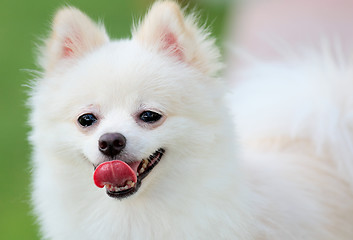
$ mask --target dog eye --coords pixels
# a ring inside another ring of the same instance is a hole
[[[88,114],[84,114],[82,115],[78,118],[78,122],[81,126],[86,127],[88,127],[94,124],[97,120],[97,119],[93,114],[89,113]]]
[[[152,123],[157,122],[160,118],[161,120],[162,115],[159,114],[155,112],[151,111],[145,111],[141,113],[139,117],[141,121],[148,123]]]

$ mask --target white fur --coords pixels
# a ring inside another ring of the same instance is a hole
[[[270,239],[353,239],[352,177],[351,114],[352,100],[350,90],[352,74],[350,70],[342,71],[314,54],[305,62],[300,58],[284,63],[269,64],[263,63],[252,65],[242,84],[238,86],[234,104],[240,144],[236,147],[231,118],[224,102],[225,86],[215,76],[220,67],[218,51],[205,32],[197,28],[192,17],[184,17],[175,3],[164,1],[154,5],[143,22],[134,31],[133,38],[116,41],[109,40],[103,28],[96,25],[76,9],[66,9],[59,12],[53,26],[54,31],[45,48],[41,62],[44,69],[43,76],[35,83],[29,103],[32,108],[31,121],[33,128],[30,139],[34,147],[33,160],[33,202],[44,239]],[[107,196],[104,189],[97,188],[93,182],[93,165],[104,160],[97,147],[98,137],[107,132],[121,132],[127,139],[126,153],[132,158],[143,159],[161,146],[167,150],[158,166],[147,176],[137,194],[120,201]],[[138,124],[135,115],[146,109],[159,110],[166,118],[162,124],[152,129]],[[82,129],[77,123],[77,116],[90,111],[100,118],[92,128]],[[182,54],[175,55],[175,46],[166,49],[162,39],[168,32],[175,35]],[[65,39],[70,39],[72,54],[64,57]],[[328,64],[328,74],[322,74],[321,64]],[[55,33],[58,29],[70,29],[61,35]]]

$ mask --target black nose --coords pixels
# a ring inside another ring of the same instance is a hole
[[[106,133],[101,136],[98,142],[98,146],[100,151],[105,155],[113,157],[114,156],[118,154],[125,148],[126,144],[126,139],[122,134],[118,133]]]

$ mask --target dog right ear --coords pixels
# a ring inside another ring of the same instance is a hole
[[[42,59],[40,59],[40,64],[44,69],[47,72],[51,71],[55,66],[61,62],[66,61],[72,62],[109,41],[109,38],[103,26],[98,25],[95,23],[78,9],[71,7],[67,7],[58,11],[54,19],[52,29],[51,35],[47,41],[43,50]]]

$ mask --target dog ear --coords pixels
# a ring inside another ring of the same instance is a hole
[[[81,57],[85,54],[97,48],[109,40],[109,39],[103,26],[99,26],[79,10],[72,7],[67,7],[58,11],[54,19],[51,36],[47,41],[44,49],[43,50],[43,55],[41,60],[42,66],[46,71],[51,71],[60,61],[74,61]]]
[[[210,38],[210,34],[203,29],[198,27],[195,20],[195,15],[184,16],[183,12],[175,2],[171,1],[161,1],[155,3],[147,14],[143,21],[133,30],[133,38],[149,48],[154,49],[160,52],[165,53],[179,61],[184,62],[197,68],[207,74],[213,75],[220,69],[221,65],[219,59],[220,56],[218,48],[214,44],[214,39]]]

